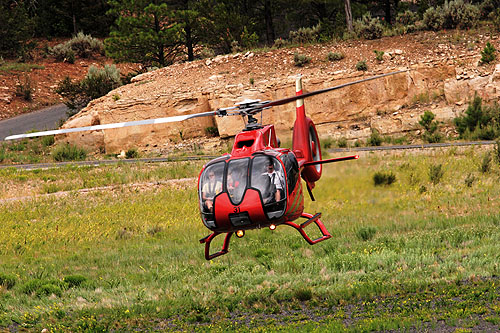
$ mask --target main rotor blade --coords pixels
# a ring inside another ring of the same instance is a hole
[[[300,95],[295,96],[273,101],[267,103],[263,103],[262,107],[265,108],[286,104],[297,100],[328,92],[334,90],[346,87],[352,85],[368,81],[373,80],[384,77],[401,73],[407,72],[409,70],[399,70],[401,71],[392,72],[371,77],[360,80],[354,81],[332,87],[314,91]]]
[[[168,123],[173,122],[177,122],[199,117],[211,116],[216,115],[217,111],[210,111],[206,112],[188,115],[177,116],[161,118],[143,120],[117,123],[113,123],[107,124],[65,129],[36,132],[31,133],[14,135],[6,137],[4,140],[11,140],[15,139],[35,137],[52,135],[69,133],[85,131],[100,130],[118,128],[141,125],[156,124]]]

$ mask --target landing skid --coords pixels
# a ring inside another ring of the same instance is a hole
[[[299,232],[308,243],[312,245],[316,244],[324,240],[331,238],[331,234],[327,230],[323,223],[320,221],[321,213],[318,213],[314,215],[305,213],[302,213],[301,217],[307,219],[305,222],[299,225],[293,222],[285,222],[284,224],[288,225],[298,230]],[[200,243],[205,245],[205,256],[206,260],[211,260],[217,257],[228,253],[229,243],[232,236],[234,232],[230,232],[226,234],[223,245],[221,250],[210,255],[210,244],[213,239],[221,233],[215,232],[211,234],[201,239],[200,238]],[[316,239],[312,240],[311,239],[304,230],[310,223],[315,223],[321,232],[322,236]]]
[[[312,245],[316,244],[324,240],[331,238],[331,234],[329,233],[324,225],[319,218],[321,217],[321,213],[317,213],[314,215],[306,213],[302,213],[300,217],[308,219],[305,222],[299,225],[293,222],[285,222],[284,224],[288,225],[298,230],[299,232],[308,243]],[[315,223],[321,232],[322,236],[318,238],[313,240],[308,236],[304,230],[307,226],[311,224],[311,223]]]
[[[219,232],[215,232],[199,240],[201,244],[205,243],[205,256],[206,260],[211,260],[217,257],[228,253],[228,249],[231,236],[232,236],[233,232],[230,232],[226,234],[223,245],[222,249],[216,253],[210,254],[210,244],[213,239],[218,235],[220,234]]]

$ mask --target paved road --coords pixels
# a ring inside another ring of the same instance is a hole
[[[2,140],[6,137],[13,134],[20,134],[35,130],[41,131],[54,129],[58,127],[60,119],[67,119],[66,111],[69,109],[63,104],[60,104],[52,106],[37,111],[12,118],[4,120],[0,120],[0,140]]]

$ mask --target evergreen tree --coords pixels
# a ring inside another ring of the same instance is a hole
[[[166,66],[172,64],[177,56],[182,50],[181,32],[182,26],[175,21],[174,14],[167,6],[166,1],[130,0],[125,0],[119,1],[113,0],[109,2],[112,7],[110,14],[117,15],[116,26],[112,30],[109,38],[105,40],[106,51],[108,55],[118,61],[127,61],[143,63],[148,66]]]
[[[28,12],[23,1],[5,0],[0,0],[0,56],[5,57],[13,57],[21,55],[29,49],[29,40],[32,36],[32,22],[28,15]]]

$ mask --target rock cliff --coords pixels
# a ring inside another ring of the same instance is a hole
[[[295,95],[295,77],[301,73],[305,92],[325,88],[379,74],[404,69],[408,72],[363,83],[306,99],[306,111],[316,124],[320,137],[363,139],[369,136],[373,128],[386,135],[400,135],[419,131],[418,121],[425,110],[430,110],[445,124],[462,112],[473,95],[477,93],[487,101],[500,99],[500,64],[479,65],[480,51],[486,41],[490,41],[499,50],[499,37],[495,35],[482,36],[481,41],[475,36],[466,36],[458,42],[450,42],[447,33],[420,33],[409,36],[385,38],[375,41],[357,41],[326,44],[254,53],[240,53],[174,65],[136,76],[130,84],[123,86],[92,102],[65,124],[63,128],[190,114],[231,106],[245,98],[267,100],[273,100]],[[134,147],[145,150],[167,151],[175,144],[187,139],[204,137],[215,126],[221,137],[232,137],[244,127],[242,117],[204,117],[179,123],[131,127],[101,131],[74,133],[59,139],[94,149],[116,152]],[[274,123],[279,134],[288,138],[294,121],[295,105],[292,103],[263,111],[262,123]],[[294,52],[312,56],[311,64],[301,68],[293,65]],[[347,57],[337,63],[325,60],[328,52],[343,52]],[[365,72],[355,70],[354,64],[363,58],[367,61],[369,70]],[[377,61],[372,53],[375,49],[384,51],[384,61]],[[451,128],[445,126],[444,131],[452,132]]]

